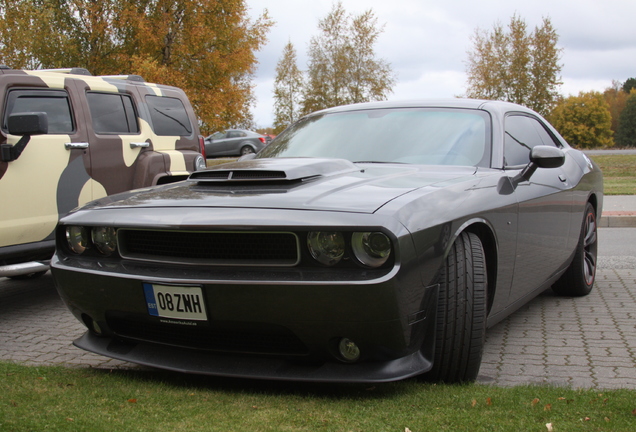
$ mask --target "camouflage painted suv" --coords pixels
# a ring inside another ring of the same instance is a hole
[[[96,77],[82,69],[47,71],[20,71],[0,66],[0,111],[2,122],[0,137],[0,276],[23,277],[38,275],[47,270],[48,261],[54,249],[54,229],[59,218],[77,206],[104,196],[133,189],[182,180],[191,172],[205,167],[203,139],[199,134],[197,119],[184,92],[178,88],[146,83],[138,76]]]

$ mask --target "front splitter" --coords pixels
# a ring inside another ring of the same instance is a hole
[[[88,331],[72,343],[79,348],[108,357],[152,367],[185,373],[230,377],[275,380],[317,382],[368,383],[390,382],[409,378],[427,372],[432,366],[431,362],[422,356],[420,351],[398,359],[382,362],[364,362],[353,364],[326,362],[318,364],[306,364],[279,358],[229,355],[190,350],[155,344],[136,342],[123,342],[110,338],[99,337]]]

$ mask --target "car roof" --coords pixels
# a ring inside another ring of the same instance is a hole
[[[524,112],[536,114],[531,110],[520,105],[507,102],[499,101],[475,99],[449,98],[445,99],[418,99],[412,100],[390,101],[370,102],[346,105],[323,110],[310,114],[311,115],[330,113],[345,112],[360,110],[375,109],[410,108],[450,108],[479,109],[494,112],[506,112],[511,111]]]

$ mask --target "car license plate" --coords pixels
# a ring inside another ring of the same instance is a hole
[[[168,318],[194,320],[200,321],[207,320],[207,315],[203,298],[201,287],[189,287],[144,283],[143,286],[149,314],[153,316]]]

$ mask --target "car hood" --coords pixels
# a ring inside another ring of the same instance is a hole
[[[88,207],[219,207],[321,210],[373,213],[392,200],[417,189],[428,187],[432,190],[462,181],[475,174],[476,169],[472,167],[429,166],[400,164],[356,163],[339,159],[293,158],[255,159],[229,163],[193,173],[188,181],[115,195],[94,202]]]

